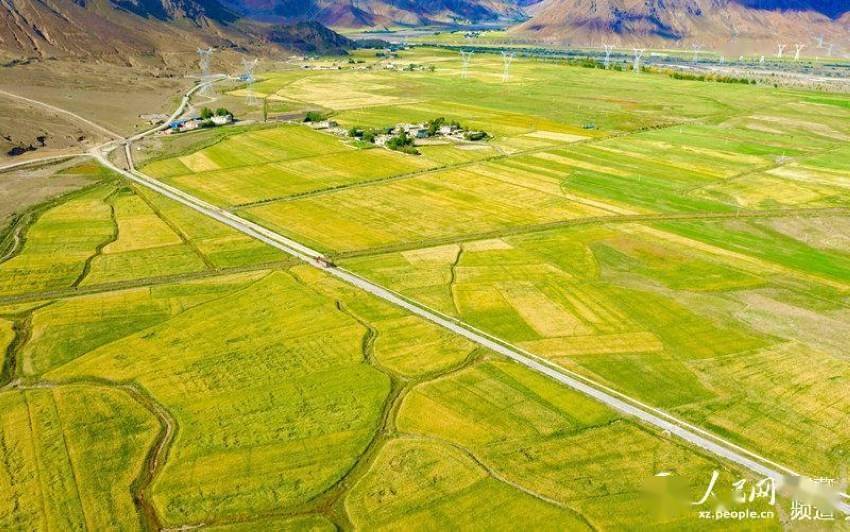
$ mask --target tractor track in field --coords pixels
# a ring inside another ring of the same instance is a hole
[[[764,219],[796,217],[850,216],[850,210],[842,208],[800,208],[796,209],[786,209],[705,213],[672,213],[596,216],[517,226],[489,231],[428,239],[388,246],[384,246],[346,252],[330,253],[333,258],[341,260],[404,251],[497,238],[550,231],[568,227],[591,225],[662,222],[669,221],[701,221],[747,219]]]

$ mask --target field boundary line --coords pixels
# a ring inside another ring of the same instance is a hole
[[[538,356],[513,346],[464,322],[429,309],[347,270],[327,264],[320,253],[300,243],[197,198],[179,189],[162,183],[136,170],[133,164],[131,145],[133,139],[123,140],[129,171],[119,168],[106,158],[100,148],[91,152],[101,164],[127,178],[291,255],[326,273],[423,318],[521,364],[532,370],[549,377],[620,412],[661,429],[666,434],[674,435],[718,457],[734,463],[762,476],[773,479],[777,486],[785,485],[785,477],[779,470],[796,477],[802,476],[788,468],[702,429],[565,368],[561,368]],[[850,515],[850,504],[836,500],[835,508]],[[192,88],[183,99],[182,106],[203,83]],[[116,142],[106,145],[115,149],[121,142]]]
[[[101,293],[157,286],[239,274],[243,273],[269,271],[285,267],[292,266],[288,261],[278,261],[253,265],[228,268],[219,268],[179,274],[158,276],[122,281],[89,285],[76,288],[71,287],[63,289],[39,292],[32,292],[10,296],[0,297],[0,306],[21,303],[72,298]]]
[[[165,215],[159,207],[153,204],[149,198],[139,193],[131,184],[131,189],[136,197],[140,198],[142,202],[146,204],[153,214],[169,227],[174,234],[189,248],[197,255],[204,264],[207,270],[216,270],[215,266],[207,256],[201,252],[200,248],[189,237],[175,222]]]
[[[104,249],[111,244],[117,242],[120,236],[120,229],[116,213],[115,201],[120,193],[120,188],[117,187],[102,201],[107,204],[110,210],[110,218],[113,228],[111,235],[106,239],[97,245],[93,254],[87,257],[82,270],[71,286],[71,288],[78,288],[84,282],[91,272],[94,261],[100,257],[104,256]]]
[[[829,216],[850,216],[850,210],[842,207],[818,207],[805,209],[777,209],[758,211],[738,211],[695,213],[656,213],[620,215],[616,214],[559,220],[537,224],[515,226],[489,231],[442,237],[370,248],[359,250],[330,253],[334,258],[343,259],[374,256],[389,253],[422,249],[444,245],[477,241],[495,238],[553,231],[563,228],[591,225],[687,221],[741,219]]]
[[[195,198],[182,191],[155,181],[141,173],[121,170],[100,155],[101,161],[128,178],[176,200],[185,205],[244,232],[302,260],[310,265],[438,325],[525,366],[532,370],[549,377],[622,413],[655,426],[665,432],[678,437],[716,456],[737,464],[753,472],[773,479],[779,485],[784,485],[784,476],[779,470],[791,476],[800,477],[799,473],[693,425],[570,370],[557,366],[538,356],[516,347],[473,326],[420,304],[340,267],[325,267],[317,261],[321,254],[299,243]],[[850,512],[850,505],[839,506]]]

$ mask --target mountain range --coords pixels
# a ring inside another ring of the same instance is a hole
[[[606,41],[616,44],[652,45],[656,46],[697,45],[716,48],[733,48],[750,51],[779,43],[800,43],[812,46],[823,38],[824,46],[830,43],[846,46],[850,24],[850,4],[845,0],[544,0],[527,9],[532,18],[512,29],[516,33],[557,42],[589,43]]]
[[[813,44],[818,38],[850,49],[850,5],[847,0],[0,0],[0,62],[7,63],[30,59],[67,58],[135,64],[173,64],[182,53],[186,61],[193,62],[195,47],[213,46],[248,51],[277,46],[289,47],[287,33],[305,31],[286,29],[291,22],[316,21],[336,29],[430,26],[486,23],[503,23],[516,38],[584,45],[602,43],[690,46],[697,43],[706,46],[740,46],[746,48],[772,46],[778,40]]]

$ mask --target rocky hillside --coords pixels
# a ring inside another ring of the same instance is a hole
[[[328,26],[350,28],[451,23],[514,20],[522,16],[521,5],[534,0],[312,0],[226,0],[229,7],[255,19],[268,20],[316,20]]]
[[[316,21],[306,21],[276,26],[268,33],[268,40],[284,48],[308,54],[327,55],[345,55],[347,51],[355,46],[354,42],[331,30]]]
[[[198,46],[233,46],[243,32],[228,28],[239,16],[214,0],[0,0],[0,59],[5,63],[29,59],[70,58],[138,65],[165,63],[169,54],[194,50]]]
[[[850,4],[844,0],[544,0],[528,8],[532,18],[512,30],[516,33],[552,41],[579,44],[599,44],[604,41],[622,45],[673,46],[690,46],[697,43],[707,47],[746,51],[759,50],[767,53],[778,42],[806,44],[810,49],[817,44],[817,36],[836,44],[836,50],[847,48],[848,28],[846,21],[850,19]]]
[[[0,0],[0,65],[24,61],[57,58],[167,68],[174,72],[196,63],[195,48],[211,46],[252,54],[272,53],[278,47],[312,50],[339,50],[349,45],[316,26],[279,26],[311,20],[335,28],[354,28],[492,21],[519,22],[510,30],[522,38],[579,45],[600,44],[605,41],[621,45],[672,46],[690,47],[695,42],[707,47],[769,52],[778,41],[807,43],[810,51],[821,36],[826,43],[834,43],[836,53],[850,53],[850,2],[841,0]]]

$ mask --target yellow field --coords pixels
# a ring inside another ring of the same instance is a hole
[[[203,257],[198,254],[151,209],[142,198],[127,190],[112,200],[113,216],[117,226],[117,239],[103,247],[91,263],[90,270],[81,284],[84,285],[135,279],[165,274],[176,274],[200,271],[206,268]]]
[[[0,453],[0,528],[7,530],[61,529],[136,530],[141,529],[141,521],[131,498],[131,485],[141,470],[140,466],[159,429],[156,419],[125,393],[95,385],[64,385],[55,388],[0,392],[0,434],[3,444]]]
[[[379,530],[430,530],[447,527],[458,529],[485,528],[491,530],[512,530],[517,519],[522,519],[523,526],[536,530],[591,530],[581,518],[569,511],[506,484],[491,475],[462,450],[446,443],[425,438],[403,438],[389,442],[368,474],[355,486],[346,502],[354,524],[358,529]]]
[[[110,187],[100,186],[47,211],[27,230],[24,248],[20,253],[0,264],[0,295],[4,295],[68,287],[78,280],[84,271],[86,260],[97,251],[98,246],[106,244],[113,236],[111,210],[106,200],[111,191]]]
[[[491,231],[515,226],[606,214],[599,209],[502,181],[488,168],[472,167],[459,170],[440,171],[400,181],[377,185],[366,189],[348,189],[313,198],[299,199],[247,209],[245,213],[269,226],[321,248],[341,252],[416,241],[437,236],[450,236],[473,232]]]
[[[811,477],[840,478],[847,466],[850,369],[845,351],[850,339],[850,216],[850,100],[844,95],[749,84],[673,79],[665,73],[569,67],[582,59],[517,57],[505,82],[502,57],[478,49],[465,77],[456,49],[401,49],[393,62],[424,65],[415,71],[394,70],[373,50],[357,50],[336,69],[301,69],[299,63],[330,66],[335,60],[291,59],[250,87],[265,103],[271,122],[254,122],[241,84],[220,100],[248,119],[236,125],[140,141],[141,171],[313,248],[344,268],[519,348]],[[757,480],[748,472],[420,318],[146,189],[138,189],[104,173],[89,187],[23,213],[20,233],[0,233],[8,258],[0,262],[0,350],[4,357],[0,399],[0,529],[327,530],[538,530],[777,530],[789,527],[789,501],[753,502],[751,510],[776,512],[770,518],[737,522],[700,519],[699,510],[742,507],[732,498],[734,482]],[[293,122],[310,109],[348,128],[377,129],[443,119],[489,134],[485,140],[420,139],[419,154],[401,153]],[[718,494],[707,505],[694,506],[716,470]],[[462,42],[462,35],[446,31],[433,39]]]

